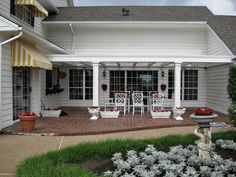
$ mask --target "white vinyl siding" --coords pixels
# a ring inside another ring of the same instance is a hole
[[[126,26],[122,27],[116,26],[107,26],[103,27],[103,25],[99,26],[89,26],[87,27],[79,27],[75,28],[74,42],[74,52],[78,53],[83,50],[89,50],[120,51],[118,50],[125,51],[154,51],[160,54],[183,54],[187,55],[189,54],[202,55],[206,54],[206,31],[202,29],[182,29],[168,28],[164,29],[146,25],[147,27]],[[49,39],[57,44],[62,47],[70,51],[72,47],[72,35],[69,27],[60,27],[55,28],[51,28],[49,31]]]
[[[206,99],[207,101],[207,106],[213,109],[226,114],[229,112],[227,111],[230,105],[230,102],[229,97],[227,91],[228,79],[229,69],[229,65],[223,65],[221,66],[207,68],[206,72],[207,74],[207,95]]]
[[[31,32],[35,32],[36,34],[46,38],[47,36],[48,30],[46,26],[41,24],[41,21],[44,19],[41,17],[36,17],[34,21],[34,28],[18,19],[18,18],[10,14],[10,0],[1,0],[0,3],[0,16],[1,14],[4,18],[5,17],[15,23],[16,23],[21,26],[25,29],[29,30]]]
[[[223,43],[213,32],[209,30],[207,34],[207,54],[210,55],[229,55],[229,53],[226,48],[223,44]]]
[[[13,121],[13,106],[12,93],[13,95],[12,88],[12,70],[11,63],[12,65],[11,58],[11,43],[8,43],[2,46],[2,76],[0,76],[2,80],[1,84],[2,90],[2,108],[1,106],[2,112],[1,118],[2,120],[2,128],[4,128],[10,125],[12,125]],[[1,35],[0,37],[1,39]]]

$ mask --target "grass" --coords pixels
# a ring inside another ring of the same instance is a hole
[[[59,151],[53,151],[39,156],[35,156],[27,159],[20,163],[17,168],[17,177],[48,177],[46,176],[54,177],[78,177],[76,176],[85,177],[93,177],[98,176],[93,173],[86,170],[71,166],[68,164],[78,163],[83,161],[92,159],[99,160],[109,158],[116,152],[120,152],[124,153],[128,150],[133,149],[139,151],[143,151],[148,144],[154,144],[158,150],[158,148],[166,148],[170,146],[179,145],[179,144],[186,145],[193,143],[198,138],[192,134],[187,135],[168,136],[156,139],[134,140],[109,140],[101,142],[93,142],[81,144],[71,147],[63,149]],[[228,132],[214,133],[212,136],[212,140],[214,141],[218,139],[230,139],[236,141],[236,132]]]

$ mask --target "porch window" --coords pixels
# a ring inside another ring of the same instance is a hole
[[[181,71],[181,100],[197,100],[198,98],[198,70],[188,69]],[[175,75],[174,74],[174,70],[169,70],[168,73],[168,97],[170,100],[173,96],[174,90],[174,79]]]
[[[125,91],[125,71],[110,71],[110,98],[114,98],[116,92],[123,91]]]
[[[92,70],[82,69],[70,69],[69,75],[69,99],[74,100],[91,100],[93,96],[93,74]]]
[[[26,23],[33,27],[34,25],[33,9],[33,7],[31,6],[23,6],[15,5],[15,0],[11,0],[11,6],[10,10],[11,14],[15,16]]]

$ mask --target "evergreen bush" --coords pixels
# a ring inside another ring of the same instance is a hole
[[[236,65],[234,64],[230,66],[229,77],[228,84],[228,88],[227,88],[229,96],[232,102],[230,107],[228,111],[229,112],[229,116],[235,127],[236,125]]]

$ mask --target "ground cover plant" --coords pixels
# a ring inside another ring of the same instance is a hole
[[[95,160],[100,161],[111,158],[113,154],[119,152],[123,154],[132,149],[139,152],[144,151],[148,144],[152,144],[158,149],[168,149],[168,147],[173,146],[181,145],[186,146],[190,144],[194,144],[194,141],[197,140],[197,137],[191,134],[192,135],[176,136],[169,136],[161,138],[156,139],[136,140],[109,140],[102,142],[93,142],[82,144],[76,146],[63,149],[59,151],[55,151],[45,154],[29,158],[20,163],[17,169],[17,177],[48,177],[46,176],[54,177],[65,177],[69,176],[72,177],[76,176],[85,177],[95,177],[100,175],[93,172],[78,166],[75,164],[79,164],[85,161],[91,161]],[[231,140],[236,141],[236,132],[226,132],[222,133],[215,133],[211,136],[214,143],[217,139],[227,140]]]

